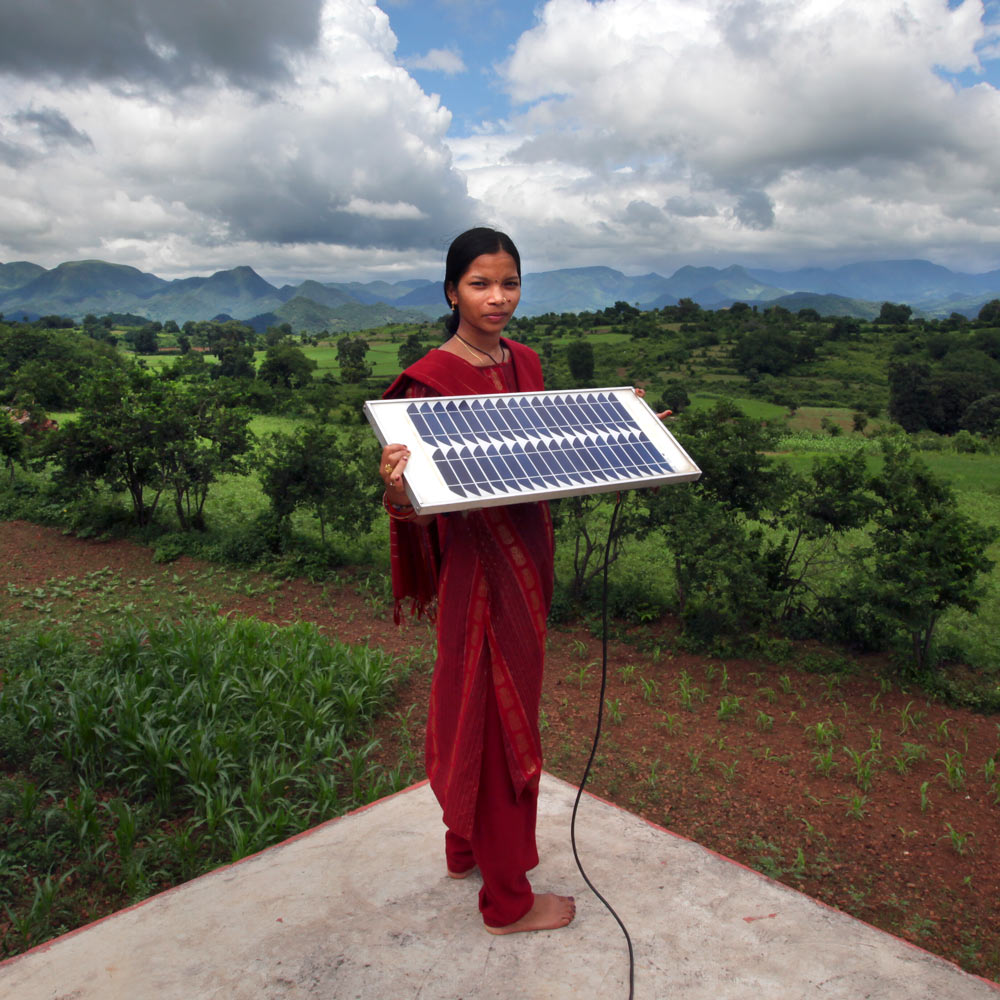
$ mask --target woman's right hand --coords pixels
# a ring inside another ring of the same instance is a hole
[[[385,485],[387,497],[391,502],[401,505],[408,505],[409,501],[403,481],[403,475],[406,464],[410,456],[410,450],[403,444],[388,444],[382,450],[379,473]]]

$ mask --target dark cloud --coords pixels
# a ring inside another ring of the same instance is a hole
[[[33,154],[19,145],[11,142],[0,136],[0,163],[18,170],[33,158]]]
[[[643,229],[664,221],[663,211],[645,200],[637,199],[628,204],[623,215],[623,221]]]
[[[63,143],[76,146],[93,146],[92,141],[86,133],[76,129],[61,111],[51,108],[16,112],[12,119],[19,124],[32,126],[46,143],[52,145]]]
[[[675,196],[668,198],[665,204],[665,208],[674,215],[691,218],[702,217],[712,217],[718,214],[714,206],[693,196],[687,196]]]
[[[747,228],[757,230],[766,230],[772,228],[775,222],[774,203],[766,193],[761,191],[748,191],[741,195],[734,209],[735,214],[740,223]]]
[[[4,0],[0,12],[0,72],[26,77],[54,77],[65,80],[125,81],[176,86],[203,81],[219,75],[238,85],[255,89],[268,82],[285,78],[288,52],[310,48],[318,39],[322,0],[62,0]]]

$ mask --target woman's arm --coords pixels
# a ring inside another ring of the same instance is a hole
[[[424,527],[434,521],[434,514],[419,515],[415,513],[404,485],[404,473],[406,464],[410,456],[409,449],[403,444],[389,444],[382,450],[379,473],[386,487],[384,503],[389,516],[398,520],[405,521]]]

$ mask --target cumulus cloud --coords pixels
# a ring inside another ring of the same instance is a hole
[[[450,76],[465,72],[466,67],[459,53],[452,49],[432,48],[425,55],[404,60],[407,68],[412,69],[441,72]]]
[[[174,93],[87,80],[59,84],[7,75],[0,92],[0,259],[30,256],[49,266],[69,255],[110,257],[168,273],[174,261],[186,273],[202,259],[233,267],[240,248],[255,248],[248,260],[271,270],[311,269],[307,247],[318,261],[355,259],[394,269],[408,252],[418,260],[431,250],[436,259],[449,236],[463,229],[476,211],[444,141],[451,117],[436,97],[425,94],[394,58],[396,41],[385,15],[371,0],[326,0],[314,45],[288,62],[289,80],[274,82],[266,95],[238,85],[194,84]],[[45,155],[58,142],[59,155]]]
[[[505,128],[522,141],[507,150],[503,180],[489,172],[470,173],[470,193],[507,202],[512,222],[544,241],[544,226],[534,226],[546,183],[556,185],[555,204],[564,206],[597,243],[616,233],[625,247],[633,231],[619,227],[636,201],[666,208],[675,255],[724,248],[727,254],[783,254],[839,245],[846,254],[875,243],[890,248],[958,247],[970,241],[997,247],[1000,231],[982,210],[1000,195],[1000,93],[987,83],[963,88],[943,77],[980,69],[980,54],[995,42],[995,29],[984,25],[980,0],[951,5],[947,0],[843,0],[835,5],[821,0],[550,0],[537,12],[538,24],[522,36],[505,66],[506,86],[520,109]]]

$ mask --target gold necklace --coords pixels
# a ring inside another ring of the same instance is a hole
[[[501,343],[501,358],[499,362],[488,352],[476,347],[456,332],[454,335],[466,348],[471,357],[478,363],[479,359],[476,355],[471,352],[476,351],[489,358],[494,365],[503,364],[505,347]],[[476,365],[482,367],[481,363]]]

